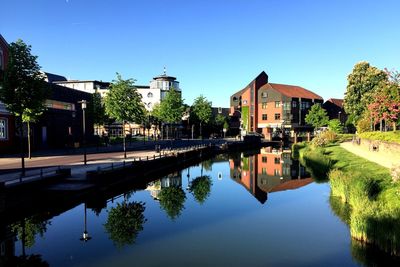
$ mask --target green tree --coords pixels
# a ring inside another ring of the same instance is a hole
[[[208,176],[202,176],[195,178],[192,182],[190,188],[190,192],[193,194],[195,199],[201,204],[203,204],[210,194],[211,190],[212,182],[211,178]]]
[[[111,208],[108,212],[108,217],[106,222],[104,225],[106,231],[109,235],[110,239],[113,240],[114,244],[119,248],[125,245],[133,244],[135,241],[139,232],[143,230],[143,225],[146,221],[146,220],[143,214],[145,210],[144,203],[140,202],[136,202],[128,203],[125,199],[122,204],[118,203],[116,207]]]
[[[347,88],[344,99],[344,106],[345,110],[349,117],[353,119],[352,123],[356,125],[358,120],[362,117],[362,115],[367,108],[367,105],[371,103],[372,99],[372,94],[376,89],[380,82],[387,80],[387,74],[383,71],[371,66],[368,62],[358,62],[354,67],[352,73],[348,77],[348,83]]]
[[[168,187],[162,188],[158,196],[160,200],[160,205],[162,209],[166,211],[167,215],[173,220],[180,216],[181,212],[184,207],[184,203],[186,198],[185,192],[180,187],[176,187],[172,186],[173,187]]]
[[[170,124],[177,123],[181,121],[183,113],[185,109],[181,95],[181,93],[176,90],[172,87],[167,93],[165,97],[161,102],[157,111],[157,113],[156,117],[158,117],[162,122]],[[168,130],[167,132],[167,139],[168,137]]]
[[[328,124],[329,118],[325,109],[323,109],[319,103],[317,103],[312,106],[305,118],[306,123],[307,123],[317,128],[324,126],[325,126]]]
[[[113,81],[110,87],[109,91],[104,100],[106,114],[115,119],[123,124],[123,145],[124,155],[126,159],[126,141],[125,126],[125,122],[132,122],[140,124],[142,122],[145,115],[145,108],[141,100],[141,96],[134,85],[135,79],[130,79],[124,80],[121,75],[117,73],[117,79]]]
[[[339,119],[333,119],[328,122],[328,128],[332,131],[338,134],[344,133],[343,132],[343,126]]]
[[[96,91],[96,92],[92,94],[92,98],[90,102],[89,103],[89,115],[92,119],[93,117],[93,122],[98,129],[102,125],[103,125],[109,120],[107,115],[106,115],[104,103],[103,102],[100,93]]]
[[[5,105],[8,110],[15,116],[17,124],[17,130],[19,134],[21,142],[21,151],[22,171],[24,175],[25,169],[23,147],[23,123],[27,123],[28,131],[29,157],[30,155],[30,123],[35,122],[45,109],[45,101],[48,94],[47,86],[45,86],[44,77],[40,71],[40,67],[37,62],[37,56],[31,55],[31,46],[26,44],[20,39],[9,45],[9,53],[8,66],[4,73],[3,79],[1,83],[0,92],[0,99]]]
[[[212,102],[208,101],[203,95],[201,95],[195,99],[193,104],[191,108],[191,112],[199,122],[200,136],[202,136],[202,128],[203,124],[206,124],[210,122],[212,115]]]

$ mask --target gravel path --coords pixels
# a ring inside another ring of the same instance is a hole
[[[389,155],[383,152],[370,151],[360,146],[352,144],[352,142],[345,142],[340,144],[341,147],[345,149],[354,154],[376,163],[382,166],[388,168],[392,168],[394,164],[395,165],[396,165],[400,164],[400,154],[394,155]]]

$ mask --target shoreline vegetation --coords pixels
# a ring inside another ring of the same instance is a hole
[[[392,177],[390,170],[375,163],[359,157],[340,147],[337,143],[338,137],[320,146],[317,140],[307,143],[293,144],[293,155],[301,161],[317,182],[329,181],[331,186],[331,196],[339,200],[332,209],[337,209],[338,205],[346,216],[339,216],[342,221],[349,225],[351,236],[355,242],[359,241],[364,244],[374,245],[392,255],[400,257],[400,183]]]

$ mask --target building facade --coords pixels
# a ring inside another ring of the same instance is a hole
[[[148,111],[151,111],[155,104],[159,103],[165,98],[167,93],[173,88],[177,91],[181,93],[181,89],[179,83],[176,79],[176,77],[168,76],[164,68],[164,74],[154,77],[149,86],[136,86],[137,90],[142,97],[142,101],[145,107]]]
[[[56,81],[48,81],[58,85],[66,87],[84,92],[92,94],[96,92],[100,93],[101,97],[103,97],[108,93],[110,85],[110,83],[101,81],[93,80],[79,81],[81,80],[68,80],[64,79],[66,80]],[[58,76],[61,77],[63,76]]]
[[[343,99],[340,99],[330,98],[321,106],[326,110],[330,120],[334,119],[338,119],[341,123],[345,123],[347,120],[347,115],[345,111],[344,110],[343,103]]]
[[[6,108],[4,104],[0,100],[0,152],[8,152],[14,147],[15,139],[15,122],[14,117]],[[0,80],[4,79],[3,78],[4,72],[7,66],[9,53],[8,48],[8,44],[0,33]]]
[[[305,123],[305,117],[312,105],[318,103],[322,105],[323,101],[322,97],[302,87],[290,85],[271,83],[268,82],[268,76],[265,72],[261,72],[250,84],[243,89],[232,95],[230,103],[231,107],[231,116],[239,118],[241,133],[243,135],[250,133],[256,133],[263,134],[266,139],[271,139],[276,136],[284,134],[289,135],[294,135],[294,133],[311,131],[311,127]]]

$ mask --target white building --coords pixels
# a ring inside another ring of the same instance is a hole
[[[108,93],[110,84],[109,82],[105,82],[94,80],[88,80],[84,81],[76,80],[67,80],[63,81],[52,81],[53,83],[66,87],[86,92],[92,94],[96,92],[100,93],[101,97],[103,97]]]
[[[176,77],[168,76],[164,67],[164,74],[154,77],[152,81],[150,81],[150,86],[136,86],[137,90],[141,94],[142,98],[142,102],[143,102],[147,110],[152,110],[152,109],[156,103],[160,103],[165,97],[167,92],[172,88],[179,92],[182,92],[179,86],[179,82],[176,79]]]

